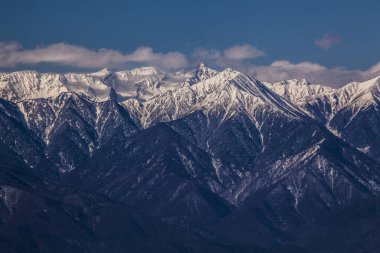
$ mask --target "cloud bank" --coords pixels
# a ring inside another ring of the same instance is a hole
[[[173,69],[186,67],[188,64],[186,56],[178,52],[158,53],[154,52],[152,48],[148,47],[142,47],[138,48],[133,52],[129,54],[124,54],[116,50],[102,48],[97,50],[91,50],[84,47],[63,43],[59,43],[33,49],[23,49],[22,45],[16,42],[0,42],[0,67],[15,67],[18,65],[30,65],[44,63],[50,63],[65,66],[94,69],[92,68],[113,67],[123,66],[129,63],[136,63],[159,66],[164,69]]]
[[[132,65],[153,66],[166,70],[177,70],[195,66],[200,60],[211,66],[221,69],[230,67],[251,75],[262,81],[274,82],[289,79],[298,79],[305,78],[311,82],[335,87],[339,87],[353,81],[364,81],[375,77],[380,76],[380,62],[371,67],[367,70],[351,70],[341,67],[331,68],[315,63],[306,61],[297,63],[293,63],[286,60],[277,60],[268,65],[258,65],[253,63],[256,58],[265,56],[265,52],[249,44],[237,45],[222,50],[212,49],[198,48],[189,56],[179,52],[156,52],[150,47],[140,47],[130,53],[123,53],[119,51],[105,48],[94,50],[75,45],[63,43],[58,43],[32,49],[24,49],[21,44],[14,42],[0,42],[0,68],[6,69],[10,69],[21,66],[32,68],[35,64],[47,63],[78,68],[85,68],[93,70],[106,67],[117,68],[127,68]]]
[[[230,60],[238,60],[251,59],[263,56],[266,54],[264,52],[251,45],[247,44],[243,44],[245,45],[237,45],[230,48],[224,50],[224,57],[225,57]]]

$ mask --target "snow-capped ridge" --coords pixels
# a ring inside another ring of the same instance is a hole
[[[345,108],[350,107],[358,109],[359,108],[365,108],[370,105],[376,103],[378,94],[380,77],[377,77],[364,82],[352,82],[338,89],[333,88],[317,84],[312,84],[303,79],[299,80],[296,79],[283,81],[276,83],[265,83],[265,85],[279,95],[292,102],[298,106],[312,117],[321,117],[315,114],[321,113],[327,121],[333,118],[336,113]]]
[[[220,72],[212,69],[202,62],[197,67],[190,71],[182,71],[174,73],[168,73],[154,67],[143,67],[130,70],[112,72],[107,68],[91,73],[68,73],[64,74],[46,73],[40,73],[36,71],[21,71],[0,74],[0,97],[15,102],[24,100],[55,97],[61,93],[70,92],[77,93],[95,102],[112,100],[122,103],[132,99],[141,104],[153,104],[148,101],[160,99],[168,99],[176,95],[176,108],[179,104],[188,103],[192,99],[199,101],[206,98],[209,104],[216,104],[210,100],[224,99],[228,102],[238,98],[248,104],[254,103],[250,99],[255,98],[256,103],[263,103],[296,114],[305,113],[314,118],[321,117],[328,121],[340,110],[347,107],[351,108],[365,108],[379,100],[379,90],[380,76],[364,82],[356,82],[350,83],[339,89],[311,83],[304,79],[295,79],[287,80],[276,83],[261,82],[241,72],[228,68]],[[198,103],[198,107],[205,106]]]
[[[380,100],[380,77],[377,77],[370,80],[363,82],[359,83],[355,82],[349,84],[345,86],[340,89],[342,94],[343,94],[350,99],[347,99],[346,107],[351,108],[356,111],[361,109],[366,108],[371,105],[377,105]]]
[[[379,88],[380,80],[380,76],[379,76],[363,82],[352,82],[340,88],[339,90],[343,92],[355,93],[358,94],[362,92],[368,91]]]
[[[183,86],[177,89],[171,90],[157,96],[150,100],[143,103],[141,107],[137,108],[137,113],[140,117],[142,126],[147,127],[162,121],[166,122],[180,118],[190,114],[196,111],[202,111],[206,115],[218,118],[220,124],[234,115],[242,113],[247,114],[254,120],[256,110],[261,110],[276,111],[280,112],[291,117],[302,117],[306,116],[294,106],[267,88],[264,84],[253,78],[238,71],[228,68],[212,77],[190,86]],[[124,103],[129,108],[134,105]]]
[[[104,68],[96,72],[92,73],[91,73],[88,75],[99,77],[103,77],[108,75],[112,73],[113,72],[108,69],[108,68]]]

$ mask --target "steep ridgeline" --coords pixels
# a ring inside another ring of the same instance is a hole
[[[235,70],[229,69],[219,72],[200,64],[195,70],[178,72],[173,74],[149,67],[127,71],[113,72],[106,70],[90,74],[44,74],[28,71],[0,74],[0,143],[22,162],[34,176],[52,184],[101,195],[147,213],[170,226],[177,226],[193,236],[201,234],[205,245],[219,250],[219,237],[232,244],[224,249],[227,253],[236,250],[231,245],[257,244],[269,248],[290,244],[313,249],[321,231],[338,231],[325,225],[362,200],[373,199],[380,194],[379,78],[363,83],[352,83],[338,90],[318,85],[312,85],[303,80],[291,80],[278,83],[263,83]],[[237,248],[237,252],[251,252],[241,248]],[[300,252],[298,248],[293,251],[291,246],[288,252]],[[181,247],[189,248],[187,241]]]
[[[31,172],[19,156],[7,147],[4,143],[0,142],[0,160],[1,164],[0,179],[0,252],[28,252],[32,253],[49,252],[102,252],[106,253],[127,252],[135,253],[148,252],[161,252],[180,253],[185,251],[194,252],[236,253],[245,252],[271,253],[272,252],[251,244],[241,245],[234,245],[214,237],[212,238],[166,223],[140,210],[96,193],[86,192],[76,189],[46,182]]]
[[[363,152],[366,153],[378,161],[380,161],[380,138],[379,125],[380,115],[379,111],[380,105],[380,76],[371,80],[361,83],[356,82],[350,83],[339,89],[334,89],[324,86],[311,84],[304,80],[290,80],[277,83],[265,83],[268,87],[281,96],[291,101],[309,115],[327,126],[334,133]]]

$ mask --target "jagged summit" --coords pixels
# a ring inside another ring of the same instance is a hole
[[[193,75],[189,80],[188,83],[191,85],[208,79],[218,74],[219,72],[208,67],[206,65],[204,62],[201,62],[196,68]]]
[[[237,114],[246,113],[253,119],[255,119],[258,111],[268,110],[268,111],[277,111],[289,117],[303,117],[303,112],[298,109],[293,105],[276,94],[260,82],[238,71],[228,68],[221,72],[218,72],[213,76],[204,80],[191,85],[187,85],[177,88],[156,96],[142,104],[142,107],[136,108],[134,104],[127,101],[124,104],[135,111],[139,111],[136,117],[141,118],[141,123],[144,128],[148,127],[158,122],[174,120],[185,116],[197,111],[201,111],[210,117],[217,117],[220,124]]]
[[[197,65],[197,69],[206,68],[207,68],[206,64],[202,61]]]

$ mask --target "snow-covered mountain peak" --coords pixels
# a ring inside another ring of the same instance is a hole
[[[218,72],[219,74],[219,72],[215,70],[210,68],[203,62],[199,63],[195,70],[195,73],[201,73],[206,75],[213,76],[217,74]]]
[[[287,99],[297,103],[300,101],[310,100],[317,96],[321,96],[325,95],[334,91],[335,90],[331,88],[326,86],[316,84],[312,84],[305,79],[290,79],[292,80],[287,80],[275,83],[265,83],[266,86],[281,96]]]
[[[298,80],[300,84],[306,85],[310,85],[310,83],[307,79],[303,78],[303,79]]]
[[[226,88],[233,86],[237,89],[247,91],[247,89],[243,86],[255,86],[252,79],[245,75],[240,72],[228,68],[220,72],[215,75],[205,80],[199,82],[193,85],[193,89],[198,90],[203,90],[207,93]]]
[[[266,86],[282,97],[290,101],[298,106],[314,118],[324,118],[324,121],[327,121],[334,117],[334,115],[342,109],[346,108],[350,108],[355,111],[366,108],[372,104],[376,104],[379,96],[379,88],[380,76],[364,82],[353,82],[346,85],[341,88],[337,89],[321,85],[308,83],[306,80],[288,80],[276,83],[265,83]]]
[[[104,77],[109,75],[112,74],[112,71],[108,70],[110,69],[104,68],[99,71],[89,74],[89,75],[97,77]]]
[[[196,84],[197,83],[208,79],[218,74],[219,72],[208,67],[202,62],[201,62],[191,74],[192,76],[188,79],[187,83],[190,85]]]
[[[361,93],[361,92],[370,90],[375,89],[379,86],[380,80],[380,76],[376,77],[364,82],[352,82],[346,85],[339,89],[340,90],[344,92],[348,92],[352,94],[352,95]]]
[[[87,74],[81,73],[56,74],[52,73],[39,73],[35,71],[21,71],[10,73],[0,73],[0,97],[15,102],[31,99],[54,97],[65,92],[74,92],[85,96],[89,99],[97,102],[111,100],[122,102],[133,99],[141,103],[145,103],[157,97],[169,97],[173,95],[164,95],[169,92],[179,95],[178,99],[187,99],[195,93],[199,99],[212,95],[208,100],[217,99],[233,100],[237,97],[242,100],[253,99],[258,103],[277,104],[282,104],[281,106],[296,108],[290,104],[295,105],[313,117],[322,117],[328,120],[337,112],[350,104],[356,108],[363,108],[377,102],[379,96],[380,76],[362,83],[351,83],[339,89],[335,89],[321,85],[311,84],[305,79],[293,79],[275,83],[263,83],[241,72],[228,68],[219,72],[208,67],[203,63],[201,63],[191,71],[182,71],[174,73],[168,73],[154,67],[145,67],[122,71],[113,72],[108,69],[103,69],[96,72]]]
[[[43,98],[52,96],[58,94],[62,92],[67,92],[68,90],[65,85],[66,79],[60,74],[41,74],[35,71],[19,71],[17,72],[7,73],[1,74],[0,79],[0,97],[14,102],[22,100],[27,99]]]
[[[362,108],[365,108],[373,104],[378,104],[380,100],[380,77],[377,77],[370,80],[361,83],[357,82],[353,82],[346,85],[338,90],[342,96],[346,97],[346,106],[350,108],[356,108],[355,110]]]
[[[203,61],[199,63],[197,67],[197,69],[201,69],[206,68],[208,67],[206,65]]]
[[[223,86],[229,85],[234,87],[240,91],[248,93],[254,96],[261,97],[266,97],[267,93],[270,92],[264,84],[257,80],[243,73],[236,70],[230,69],[232,68],[228,68],[213,77],[204,82],[217,83],[220,85],[225,85]]]
[[[378,76],[365,82],[361,82],[363,83],[361,84],[363,87],[364,88],[368,87],[369,88],[379,87],[380,83],[380,76]]]
[[[252,119],[256,117],[256,112],[265,110],[267,114],[271,111],[279,112],[292,117],[299,117],[302,113],[295,107],[279,96],[268,89],[265,85],[254,79],[238,71],[230,69],[227,69],[214,76],[190,86],[186,85],[176,89],[170,90],[156,96],[137,107],[134,104],[124,103],[131,111],[135,111],[138,118],[140,116],[142,126],[147,127],[162,121],[169,121],[183,117],[195,111],[202,111],[208,116],[217,118],[219,123],[223,122],[231,117],[240,113],[248,113]]]

